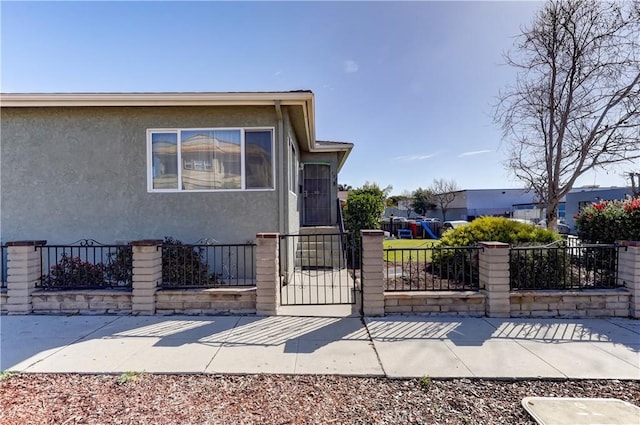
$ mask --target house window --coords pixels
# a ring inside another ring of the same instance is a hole
[[[152,161],[151,159],[152,187],[155,190],[168,189],[175,189],[178,185],[178,167],[177,144],[178,136],[176,132],[158,132],[150,134],[151,143]]]
[[[245,165],[246,189],[254,189],[269,188],[273,187],[272,146],[272,135],[271,131],[250,131],[245,131]]]
[[[273,129],[174,129],[148,130],[148,137],[149,191],[154,192],[241,190],[266,190],[274,188],[273,144]]]

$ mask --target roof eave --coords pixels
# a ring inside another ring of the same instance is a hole
[[[340,171],[342,167],[346,161],[354,146],[354,143],[340,142],[330,142],[333,144],[331,146],[325,145],[318,145],[316,144],[314,148],[309,151],[312,152],[338,152],[338,167],[337,171]]]
[[[279,102],[280,106],[301,107],[304,118],[304,135],[299,135],[305,138],[304,143],[312,149],[315,143],[314,102],[314,94],[310,91],[293,91],[289,92],[226,92],[146,93],[0,93],[0,108],[13,107],[17,108],[24,107],[36,108],[55,107],[157,107],[180,106],[273,106]]]

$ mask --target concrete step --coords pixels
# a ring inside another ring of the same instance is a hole
[[[332,234],[336,234],[341,232],[337,226],[314,226],[312,227],[303,227],[299,229],[299,235],[313,235]]]
[[[323,241],[319,240],[317,241],[309,240],[305,240],[301,239],[298,244],[298,249],[309,250],[322,250],[326,251],[337,250],[342,250],[343,245],[341,241],[336,239],[328,239]]]
[[[324,256],[320,255],[306,255],[302,254],[296,256],[295,260],[296,264],[303,264],[307,265],[313,263],[313,265],[325,265],[330,267],[334,265],[338,266],[342,266],[346,260],[340,255],[328,255]]]
[[[318,267],[320,266],[333,268],[336,267],[340,268],[344,267],[346,261],[344,257],[340,252],[328,253],[322,253],[310,252],[300,252],[296,253],[295,263],[299,266],[311,266]]]
[[[345,264],[343,245],[343,239],[338,235],[339,229],[335,226],[317,226],[313,227],[305,227],[300,229],[299,235],[296,239],[297,246],[295,263],[297,267],[316,267],[343,268]]]
[[[332,268],[336,267],[340,268],[344,267],[346,260],[340,257],[317,257],[296,257],[296,264],[302,266],[320,266]]]

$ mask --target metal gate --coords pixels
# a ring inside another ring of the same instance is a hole
[[[334,205],[331,201],[331,180],[330,165],[322,163],[303,163],[303,224],[308,226],[327,225],[331,225],[331,212]]]
[[[345,233],[324,233],[315,234],[280,235],[280,256],[279,260],[280,270],[280,304],[284,306],[291,305],[322,305],[355,304],[361,294],[359,272],[360,251],[353,234]]]

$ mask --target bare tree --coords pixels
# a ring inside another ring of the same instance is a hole
[[[563,1],[552,0],[546,3],[529,27],[525,27],[515,43],[512,51],[506,54],[507,63],[519,70],[515,85],[508,87],[499,95],[495,118],[502,126],[508,153],[507,167],[534,192],[546,209],[546,218],[550,228],[556,228],[557,209],[560,201],[572,188],[577,178],[590,170],[640,158],[640,2],[607,3],[593,0]]]
[[[446,221],[446,213],[448,210],[448,206],[455,200],[456,192],[460,190],[458,186],[454,180],[438,179],[434,179],[432,185],[427,189],[432,195],[433,202],[440,207],[443,215],[443,221]]]

